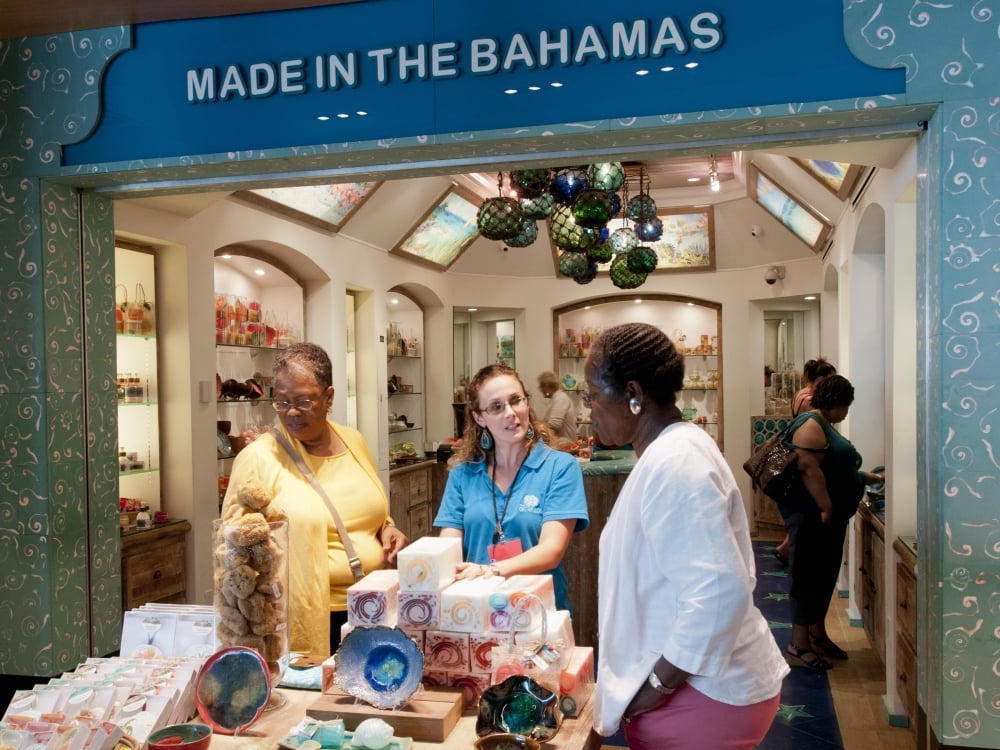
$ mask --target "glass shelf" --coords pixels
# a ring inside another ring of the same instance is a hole
[[[424,428],[416,426],[411,428],[401,428],[395,429],[390,427],[388,431],[390,435],[393,435],[401,433],[419,431]]]
[[[268,397],[261,397],[256,399],[218,399],[216,403],[219,405],[256,405],[262,403],[271,403],[273,399]]]
[[[388,394],[389,398],[396,396],[411,396],[422,395],[422,392],[417,391],[407,392],[400,392],[396,391],[398,392],[393,392]]]
[[[155,334],[150,333],[146,334],[136,334],[120,333],[116,333],[117,337],[122,339],[145,340],[153,340],[156,338]]]
[[[149,474],[159,472],[160,469],[158,468],[149,468],[123,471],[119,471],[119,477],[130,476],[135,476],[143,474]]]
[[[136,402],[122,401],[118,401],[117,404],[120,407],[134,407],[138,406],[143,407],[157,406],[159,402],[153,401],[140,401]]]
[[[416,355],[387,355],[387,360],[399,359],[403,359],[420,360],[422,356]]]
[[[715,391],[719,389],[716,387],[684,387],[680,390],[685,391]]]

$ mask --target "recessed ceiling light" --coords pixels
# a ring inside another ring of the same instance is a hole
[[[687,62],[684,67],[691,69],[697,68],[699,64],[696,62]]]
[[[563,86],[564,85],[560,82],[554,82],[550,84],[550,85],[555,88],[559,88]]]
[[[803,298],[806,300],[811,301],[816,299],[818,298],[814,295],[808,295]]]
[[[643,69],[637,71],[634,73],[638,76],[644,76],[648,75],[650,71]]]
[[[367,116],[369,112],[365,111],[358,111],[355,113],[359,116]]]
[[[638,305],[641,304],[642,304],[642,299],[640,298],[634,300],[634,304]]]
[[[675,69],[674,68],[673,66],[665,66],[661,68],[660,67],[661,72],[671,72]]]
[[[701,182],[700,181],[701,178],[697,177],[689,177],[688,179],[687,177],[687,182],[693,183],[697,182]]]
[[[320,121],[324,121],[323,122],[327,121],[331,118],[330,117],[326,115],[321,115],[316,118]]]
[[[531,91],[538,91],[542,88],[536,85],[532,85],[527,88]]]
[[[257,267],[254,271],[255,275],[260,276],[264,276],[266,272],[263,268]]]
[[[470,307],[469,309],[468,307],[468,312],[474,312],[478,311],[478,308],[474,307]]]
[[[505,94],[512,95],[517,93],[517,89],[507,89],[503,91]]]
[[[341,113],[337,114],[337,117],[341,119],[346,119],[350,116],[348,114],[344,113]]]
[[[232,258],[232,255],[228,253],[225,253],[220,256],[220,257],[224,259],[228,260]]]
[[[399,304],[399,299],[397,298],[391,298],[390,301],[391,304]]]

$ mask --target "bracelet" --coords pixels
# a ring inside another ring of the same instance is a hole
[[[489,563],[489,569],[492,575],[500,577],[504,577],[503,576],[498,566],[494,563]]]
[[[668,687],[662,683],[654,671],[651,671],[647,679],[648,684],[655,690],[661,694],[667,696],[671,695],[678,689],[674,687]]]
[[[502,577],[502,573],[500,571],[498,566],[494,563],[490,563],[487,565],[480,564],[479,567],[484,577],[490,577],[495,576]]]

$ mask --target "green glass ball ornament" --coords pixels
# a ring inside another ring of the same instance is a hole
[[[536,198],[544,193],[547,189],[551,179],[550,169],[524,169],[512,171],[510,175],[510,186],[516,190],[519,197],[524,198]]]
[[[517,235],[521,230],[523,215],[519,201],[504,197],[485,199],[477,214],[477,226],[481,234],[488,239],[502,241]]]
[[[635,233],[640,240],[646,242],[654,242],[662,236],[663,228],[662,220],[655,216],[647,221],[637,222],[635,226]]]
[[[587,190],[578,194],[572,204],[572,211],[577,223],[581,226],[589,228],[601,228],[609,221],[612,215],[612,204],[605,191]]]
[[[579,284],[588,284],[596,278],[598,272],[598,268],[596,263],[591,262],[588,266],[586,271],[573,277],[574,281]]]
[[[557,171],[549,186],[549,191],[559,204],[571,204],[578,194],[589,188],[589,183],[585,170],[578,168],[565,168]]]
[[[568,205],[559,205],[552,214],[549,230],[550,239],[559,249],[574,251],[584,251],[596,243],[599,236],[599,230],[591,230],[577,224],[572,212],[572,207]]]
[[[592,189],[598,189],[608,191],[616,191],[623,185],[625,177],[625,170],[620,162],[589,164],[587,174]]]
[[[644,284],[647,275],[633,272],[629,267],[627,260],[627,256],[620,255],[615,257],[611,264],[610,271],[611,282],[617,287],[623,289],[632,289]]]
[[[506,244],[511,247],[527,247],[534,243],[538,235],[538,229],[536,221],[532,219],[526,218],[522,221],[521,231],[513,237],[506,238]]]
[[[556,205],[554,197],[550,193],[546,192],[535,198],[522,198],[521,201],[522,210],[526,218],[537,220],[542,220],[550,217]]]
[[[612,233],[609,241],[615,254],[624,255],[635,247],[639,246],[640,242],[634,230],[629,227],[625,227],[616,230]]]
[[[633,197],[629,200],[627,207],[627,217],[638,222],[646,221],[656,217],[656,205],[654,200],[647,194],[641,194]]]
[[[629,269],[635,273],[645,275],[652,271],[656,268],[658,260],[656,252],[651,248],[644,246],[640,246],[635,248],[624,256]]]
[[[609,242],[605,242],[595,245],[586,251],[587,258],[592,263],[606,263],[610,261],[615,254]]]
[[[572,251],[564,251],[560,256],[558,265],[561,274],[568,277],[573,277],[585,273],[588,267],[588,260],[584,253]]]

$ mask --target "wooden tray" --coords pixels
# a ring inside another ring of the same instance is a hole
[[[346,729],[353,731],[362,720],[370,718],[381,718],[389,723],[397,737],[409,737],[418,741],[444,742],[462,716],[463,691],[459,688],[423,687],[407,704],[393,710],[381,709],[359,702],[352,696],[335,688],[326,689],[305,711],[308,716],[322,720],[340,718],[344,720]]]

